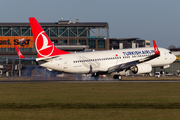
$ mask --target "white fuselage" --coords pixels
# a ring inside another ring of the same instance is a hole
[[[88,73],[105,72],[111,67],[117,65],[118,65],[136,60],[138,60],[154,54],[154,48],[152,47],[148,48],[137,48],[131,49],[111,50],[103,51],[85,52],[77,53],[60,55],[57,57],[49,60],[49,61],[39,65],[43,67],[44,67],[58,71],[69,73],[82,73],[86,74]],[[159,67],[163,66],[168,65],[175,61],[176,57],[168,50],[163,48],[159,48],[160,54],[160,56],[156,58],[146,62],[143,62],[149,64],[153,67]],[[38,61],[44,58],[37,58],[36,60]]]

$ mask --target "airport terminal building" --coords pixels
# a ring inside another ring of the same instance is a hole
[[[105,50],[109,49],[109,26],[107,22],[79,22],[79,20],[76,20],[76,22],[72,22],[68,20],[67,21],[61,20],[60,21],[52,23],[40,23],[44,30],[50,38],[54,43],[56,45],[60,48],[63,47],[62,49],[66,48],[66,51],[68,47],[70,52],[71,51],[71,49],[77,48],[74,50],[83,50],[88,48],[91,49],[101,50]],[[13,54],[13,52],[15,52],[14,44],[17,45],[24,54],[34,54],[35,52],[35,48],[32,34],[31,30],[30,25],[29,23],[0,23],[0,50],[1,56],[5,51],[6,55],[8,54]],[[68,45],[67,47],[65,46]]]
[[[80,22],[77,18],[76,22],[72,22],[69,20],[59,20],[58,22],[40,23],[44,30],[53,42],[56,47],[63,50],[70,51],[74,51],[95,50],[103,50],[116,49],[140,47],[150,47],[150,42],[146,40],[140,40],[140,38],[109,38],[109,24],[106,22]],[[30,25],[29,23],[0,23],[0,55],[17,55],[15,50],[14,45],[18,45],[17,46],[24,55],[32,55],[32,56],[36,55],[35,47]]]

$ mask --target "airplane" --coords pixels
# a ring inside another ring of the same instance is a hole
[[[120,80],[122,79],[122,75],[120,73],[121,71],[125,71],[129,70],[136,74],[150,73],[152,71],[152,67],[156,67],[167,68],[172,63],[176,60],[176,56],[173,54],[168,50],[164,48],[158,48],[154,40],[153,41],[153,47],[136,48],[124,49],[110,50],[98,51],[86,52],[72,53],[58,49],[56,48],[38,22],[35,17],[30,17],[29,19],[31,28],[33,35],[35,45],[38,57],[36,58],[27,58],[23,56],[16,46],[15,47],[19,56],[20,59],[28,60],[32,60],[36,62],[38,66],[44,67],[51,71],[52,70],[59,71],[64,73],[81,74],[91,74],[91,76],[97,80],[99,79],[99,75],[108,74],[114,74],[113,78],[116,79]]]

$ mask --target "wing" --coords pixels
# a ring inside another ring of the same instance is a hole
[[[160,53],[156,44],[154,40],[153,41],[154,51],[155,51],[154,55],[148,56],[148,57],[133,61],[122,64],[117,65],[113,66],[108,69],[108,73],[117,72],[130,69],[131,67],[137,65],[137,64],[152,60],[153,59],[154,59],[160,56]]]

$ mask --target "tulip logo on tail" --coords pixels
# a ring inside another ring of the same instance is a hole
[[[45,32],[43,31],[39,33],[36,38],[36,43],[35,41],[37,51],[40,56],[49,56],[53,53],[54,49],[54,45],[50,42],[47,41],[49,41],[47,36]]]

